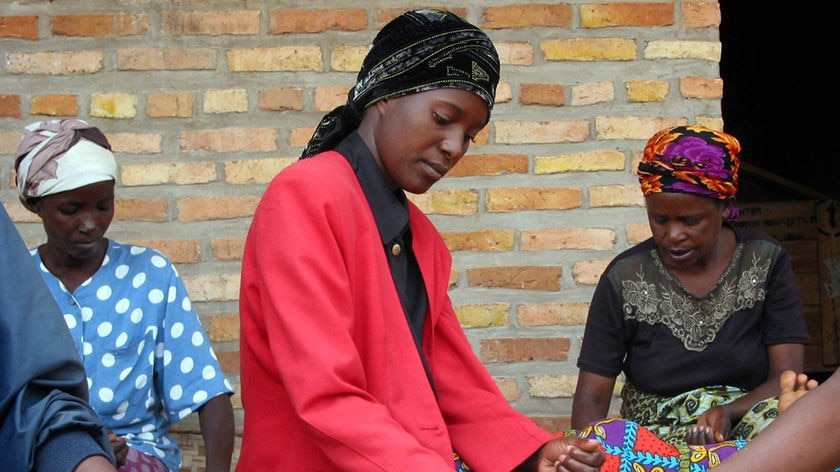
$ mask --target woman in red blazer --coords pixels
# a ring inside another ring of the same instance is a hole
[[[245,246],[240,297],[242,395],[245,417],[238,471],[396,471],[451,472],[468,466],[477,471],[596,471],[604,459],[596,441],[553,436],[509,405],[467,341],[448,297],[451,257],[438,231],[404,193],[424,193],[462,158],[474,137],[488,122],[499,77],[499,55],[484,32],[450,12],[418,9],[405,13],[384,27],[375,38],[346,104],[325,116],[299,161],[282,171],[269,185],[254,215]]]

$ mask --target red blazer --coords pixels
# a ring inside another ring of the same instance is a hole
[[[257,208],[246,240],[240,293],[242,398],[245,415],[242,445],[236,471],[384,471],[405,470],[453,472],[452,452],[456,450],[475,471],[510,471],[553,436],[511,407],[472,350],[454,312],[448,292],[452,256],[429,219],[414,205],[409,203],[414,249],[428,292],[429,302],[423,347],[438,394],[436,399],[418,354],[390,272],[376,224],[361,186],[346,159],[334,151],[291,164],[273,179]]]

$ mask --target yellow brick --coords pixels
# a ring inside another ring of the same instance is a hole
[[[579,261],[573,264],[573,277],[576,283],[587,285],[593,285],[597,284],[601,275],[611,260],[587,260],[585,261]]]
[[[571,87],[571,102],[572,106],[582,106],[615,101],[615,91],[613,82],[609,81],[601,81],[603,82],[588,83],[577,85]]]
[[[562,397],[569,398],[573,397],[576,389],[577,379],[577,375],[540,375],[529,378],[529,393],[532,397],[547,398],[555,398]]]
[[[638,185],[608,185],[604,186],[589,186],[590,203],[590,207],[642,206],[644,206],[644,198]]]
[[[9,53],[5,70],[10,74],[38,74],[61,75],[93,74],[102,70],[104,54],[102,51],[81,51],[77,52],[46,52],[24,53]]]
[[[167,183],[182,184],[195,184],[216,181],[218,177],[214,164],[210,163],[193,162],[191,163],[158,163],[136,164],[126,164],[121,166],[121,183],[125,186],[155,185]]]
[[[106,133],[110,144],[114,152],[127,153],[162,153],[162,138],[160,134],[146,133]]]
[[[546,303],[526,305],[519,305],[517,308],[517,318],[519,326],[550,326],[554,325],[565,326],[583,325],[586,321],[589,307],[589,303],[585,302],[555,302],[553,303]]]
[[[509,324],[508,313],[511,305],[504,303],[490,303],[486,304],[464,305],[455,306],[455,312],[463,328],[487,327],[496,326],[506,326]]]
[[[625,230],[629,244],[637,244],[649,238],[652,234],[649,223],[631,223],[626,225]]]
[[[665,59],[695,59],[719,62],[721,57],[721,42],[701,41],[659,40],[654,40],[648,42],[644,50],[644,58],[648,60]]]
[[[493,125],[497,143],[512,144],[537,143],[558,143],[581,142],[586,141],[589,137],[589,130],[590,122],[586,120],[570,120],[566,121],[545,121],[541,122],[529,121],[495,121]]]
[[[234,49],[227,52],[227,58],[229,70],[234,72],[275,71],[320,71],[324,70],[323,58],[320,48],[316,46],[282,46],[269,48]]]
[[[513,230],[488,230],[468,232],[444,232],[442,235],[450,251],[459,251],[463,250],[478,251],[510,251],[513,247],[515,234]]]
[[[90,112],[91,116],[107,118],[134,118],[136,114],[137,99],[135,95],[123,93],[112,93],[110,94],[95,94],[91,96]]]
[[[368,50],[368,46],[337,46],[332,50],[330,61],[330,67],[332,71],[351,72],[357,72],[360,70]]]
[[[625,83],[628,102],[660,102],[667,99],[670,87],[667,81],[661,80],[639,80],[635,81],[629,81]]]
[[[298,156],[288,158],[274,158],[247,160],[232,162],[228,162],[224,164],[225,174],[225,182],[233,184],[264,183],[269,182],[278,173],[284,168],[298,160]]]
[[[240,276],[237,272],[229,274],[211,275],[192,277],[184,277],[184,283],[193,302],[226,301],[237,301],[239,296]]]
[[[424,213],[431,214],[458,215],[471,215],[477,213],[478,209],[478,195],[475,191],[469,190],[431,190],[421,195],[411,195],[410,198]]]
[[[520,42],[503,42],[495,44],[500,59],[500,63],[504,65],[511,65],[530,66],[534,64],[534,48],[530,43]]]
[[[209,90],[204,92],[204,104],[203,109],[204,113],[212,114],[217,113],[244,112],[248,112],[248,97],[247,90],[243,89],[228,89],[226,90]]]
[[[117,51],[117,69],[122,70],[215,70],[217,63],[217,52],[211,48],[174,48],[170,49],[148,48],[146,49],[123,49]]]
[[[612,171],[624,170],[625,166],[625,156],[621,151],[613,150],[595,150],[597,151],[584,152],[554,156],[535,156],[534,174],[546,174],[577,172]]]
[[[541,42],[540,47],[547,61],[631,61],[636,59],[636,44],[633,40],[617,38],[575,38],[571,39],[552,39]]]
[[[687,119],[664,118],[656,116],[598,116],[595,120],[595,127],[597,139],[601,140],[620,139],[638,139],[644,141],[643,146],[651,136],[658,131],[668,127],[687,124]]]

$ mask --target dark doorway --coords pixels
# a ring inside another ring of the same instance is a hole
[[[720,35],[722,44],[720,73],[724,83],[722,109],[725,130],[739,139],[743,147],[742,156],[744,163],[739,201],[746,202],[832,198],[840,200],[840,132],[833,129],[837,120],[835,116],[840,110],[840,95],[833,71],[838,41],[828,33],[836,27],[831,15],[805,4],[795,8],[778,8],[768,3],[759,3],[741,0],[719,0],[721,11]]]

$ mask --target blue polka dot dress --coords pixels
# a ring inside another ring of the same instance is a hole
[[[176,269],[162,253],[150,248],[111,241],[100,269],[71,294],[56,277],[49,272],[34,248],[32,254],[69,327],[87,372],[91,404],[107,428],[127,438],[129,445],[144,453],[160,458],[171,470],[177,471],[181,463],[180,450],[169,432],[170,427],[219,394],[229,394],[234,391],[223,373]]]

